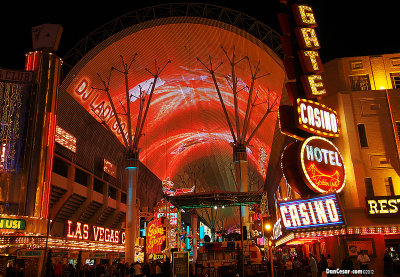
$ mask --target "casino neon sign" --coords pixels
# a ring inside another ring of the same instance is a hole
[[[309,100],[298,98],[296,102],[295,108],[297,111],[297,127],[303,130],[312,134],[327,137],[339,137],[339,126],[337,112],[323,104]]]
[[[322,227],[329,227],[331,228],[345,225],[344,219],[338,198],[336,194],[327,194],[316,197],[307,199],[302,199],[278,203],[280,213],[283,224],[287,230],[295,230]]]

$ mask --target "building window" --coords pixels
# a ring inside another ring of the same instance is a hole
[[[385,177],[385,185],[387,196],[394,196],[394,189],[392,179],[391,177],[387,177],[386,179]]]
[[[74,180],[75,182],[80,184],[87,187],[88,183],[89,174],[77,168],[75,168],[75,176]]]
[[[360,91],[371,90],[371,88],[368,74],[364,74],[366,75],[358,75],[350,76],[351,85],[351,89],[354,91]]]
[[[69,164],[68,164],[63,160],[56,157],[55,157],[53,161],[53,166],[52,171],[57,174],[67,178],[68,176],[68,172]]]
[[[121,192],[121,203],[126,204],[127,202],[127,195],[125,193]]]
[[[394,88],[400,88],[400,72],[395,72],[397,73],[390,73],[390,75],[393,89]]]
[[[117,194],[117,189],[113,187],[109,186],[108,191],[108,197],[110,197],[112,199],[116,200]]]
[[[353,61],[351,62],[350,63],[351,69],[354,70],[362,69],[363,67],[362,61]]]
[[[366,134],[365,125],[366,124],[358,124],[358,129],[359,139],[361,147],[368,147],[368,143]]]
[[[373,188],[372,179],[370,178],[365,178],[365,184],[366,196],[368,197],[372,197],[374,196],[374,192]]]
[[[93,189],[95,191],[102,194],[103,192],[103,191],[105,184],[101,181],[99,179],[95,178],[94,180]]]
[[[397,135],[399,140],[400,140],[400,121],[396,121],[395,123]]]
[[[400,66],[400,58],[393,58],[391,59],[392,65],[393,66]]]

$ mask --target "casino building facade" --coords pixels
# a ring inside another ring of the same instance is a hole
[[[341,205],[340,209],[345,221],[344,227],[331,229],[315,228],[306,232],[297,231],[278,238],[277,245],[287,255],[295,253],[295,249],[303,255],[312,252],[318,256],[330,254],[336,267],[340,267],[344,256],[350,256],[356,266],[357,253],[362,250],[366,250],[371,259],[370,268],[374,269],[377,276],[383,275],[383,257],[387,249],[395,262],[395,272],[399,273],[400,241],[400,188],[399,163],[400,107],[400,53],[375,56],[347,57],[332,60],[324,64],[325,73],[324,78],[328,94],[319,101],[336,111],[340,122],[340,136],[331,140],[339,148],[346,168],[346,183],[339,195]],[[299,197],[283,179],[276,193],[278,200],[295,199]]]

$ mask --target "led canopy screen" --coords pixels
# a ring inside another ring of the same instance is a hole
[[[107,39],[86,55],[69,73],[61,86],[77,101],[100,122],[104,122],[122,143],[123,139],[106,93],[102,89],[106,83],[125,132],[127,127],[126,112],[126,90],[124,75],[115,69],[122,70],[122,58],[127,65],[135,57],[128,75],[128,84],[133,132],[135,129],[141,104],[139,98],[140,91],[149,92],[154,80],[152,74],[159,68],[165,68],[158,78],[139,144],[140,160],[155,174],[162,180],[168,177],[172,179],[183,172],[189,167],[195,168],[201,165],[205,169],[203,173],[203,183],[226,190],[236,190],[229,165],[232,161],[232,136],[225,117],[213,79],[205,66],[216,68],[216,79],[229,116],[234,128],[236,128],[234,101],[231,85],[232,68],[227,57],[236,56],[235,75],[238,81],[237,106],[239,125],[243,127],[251,81],[251,74],[259,62],[259,76],[265,75],[255,81],[251,105],[251,116],[247,130],[248,137],[263,118],[268,104],[276,100],[276,109],[279,105],[285,74],[279,58],[266,46],[245,32],[229,25],[208,19],[173,18],[152,21],[130,27]],[[247,148],[250,170],[256,172],[261,180],[265,177],[276,121],[277,113],[272,112],[267,117],[254,136]]]

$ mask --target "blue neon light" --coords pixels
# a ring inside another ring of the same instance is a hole
[[[330,194],[307,199],[302,199],[283,202],[278,203],[281,216],[283,220],[284,225],[287,230],[306,229],[311,228],[322,227],[337,226],[344,225],[344,218],[340,208],[340,205],[336,194]],[[327,222],[321,222],[320,217],[318,214],[315,204],[316,201],[322,205]],[[301,211],[299,207],[302,203],[306,205],[306,209]],[[288,206],[296,207],[289,211]],[[306,224],[306,217],[311,224]],[[332,208],[332,202],[328,200],[332,200],[334,205]],[[282,211],[282,207],[287,208]],[[331,213],[333,218],[331,218],[330,211]],[[309,203],[311,203],[309,207]]]

